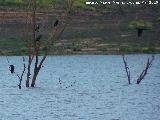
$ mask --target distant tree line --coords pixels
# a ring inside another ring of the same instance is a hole
[[[88,1],[100,2],[100,0],[75,0],[73,6],[76,8],[83,10],[88,10],[97,11],[103,13],[108,12],[115,11],[115,10],[123,13],[125,9],[132,7],[129,5],[124,5],[120,4],[118,5],[114,4],[110,5],[105,5],[101,4],[95,5],[86,5],[85,3]],[[36,0],[37,7],[41,7],[42,8],[47,7],[47,8],[49,7],[57,9],[61,9],[66,7],[64,2],[68,0]],[[32,1],[30,0],[0,0],[0,6],[16,6],[23,7],[28,5],[28,2]],[[141,5],[141,7],[144,7],[151,8],[149,7],[153,8],[158,6],[151,6],[145,5]],[[132,2],[135,2],[140,1],[141,3],[141,0],[132,0]],[[125,2],[129,2],[131,0],[124,0]],[[135,5],[136,6],[131,6],[134,7],[139,7]],[[116,0],[119,1],[124,1],[122,0]],[[154,2],[155,0],[150,0],[152,1]],[[149,0],[147,0],[147,1],[151,1]]]
[[[61,8],[65,7],[65,1],[67,0],[37,0],[36,3],[37,1],[37,6],[42,7],[54,7],[52,8],[56,7]],[[28,2],[32,0],[0,0],[0,5],[3,6],[17,6],[21,5],[19,6],[24,6],[28,5]],[[85,4],[86,0],[75,0],[75,4],[73,4],[77,7],[82,8],[86,8],[87,10],[87,5]],[[88,8],[89,9],[90,9],[89,5]]]

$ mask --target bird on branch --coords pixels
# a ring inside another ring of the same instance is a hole
[[[39,32],[40,26],[38,25],[36,25],[35,30],[37,32]]]
[[[41,34],[37,36],[36,41],[36,42],[41,41],[39,40],[43,37],[42,36]]]
[[[54,24],[54,28],[55,27],[58,25],[59,21],[60,20],[56,20]]]

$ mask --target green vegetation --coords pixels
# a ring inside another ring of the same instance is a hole
[[[85,4],[86,0],[75,0],[74,6],[75,12],[72,17],[72,20],[62,35],[60,40],[57,40],[50,54],[95,54],[93,53],[102,54],[119,54],[120,52],[131,53],[156,53],[160,52],[160,43],[158,39],[157,32],[159,29],[157,20],[160,21],[159,14],[154,15],[152,8],[148,8],[144,10],[143,8],[137,7],[137,9],[125,6],[123,7],[123,11],[127,13],[125,17],[119,13],[119,7],[116,6],[88,5]],[[0,26],[0,30],[5,31],[0,34],[0,52],[9,55],[26,55],[28,51],[25,46],[23,35],[24,35],[25,23],[22,22],[26,20],[26,18],[22,16],[24,15],[17,13],[24,10],[20,7],[25,8],[30,0],[0,0],[0,6],[2,10],[7,11],[9,7],[15,9],[13,10],[18,12],[14,15],[6,12],[7,20],[5,21],[5,25]],[[37,17],[40,26],[42,26],[40,31],[44,35],[41,41],[43,45],[47,38],[48,33],[47,32],[47,25],[49,30],[52,26],[55,18],[60,17],[57,15],[61,14],[61,8],[63,9],[65,5],[64,2],[66,0],[37,0],[37,2],[39,9],[36,11],[41,13]],[[54,15],[49,9],[49,16],[47,19],[46,14],[42,14],[44,7],[51,7],[56,9]],[[143,31],[143,36],[137,38],[137,28],[150,29]],[[135,20],[131,21],[132,19],[137,17],[137,11],[139,14],[138,19],[146,19],[144,20]],[[44,52],[46,48],[42,46],[40,54]],[[153,16],[148,16],[149,14],[153,14]],[[134,30],[132,31],[128,30],[128,28]],[[107,14],[101,14],[105,12]]]
[[[25,53],[26,55],[27,53],[27,52],[24,47],[25,46],[25,42],[20,39],[14,38],[0,38],[0,44],[1,42],[0,47],[0,54],[4,55],[2,54],[13,55],[21,55]]]
[[[160,22],[160,17],[158,17],[157,20],[158,21]]]
[[[144,20],[134,20],[136,21],[132,21],[128,24],[128,28],[131,29],[138,29],[136,28],[141,29],[152,29],[152,23]]]
[[[1,0],[0,3],[1,6],[20,6],[21,5],[22,6],[27,5],[27,1],[25,0]]]
[[[108,51],[108,47],[106,46],[104,47],[100,47],[99,50],[104,52]]]
[[[82,10],[100,11],[102,12],[106,11],[110,11],[112,8],[111,6],[105,5],[87,5],[84,3],[88,0],[75,0],[74,3],[74,8]],[[65,8],[66,4],[66,2],[65,4],[66,0],[37,0],[37,6],[41,8],[46,8],[44,7],[50,8],[61,9]],[[16,7],[28,7],[29,4],[30,6],[31,0],[0,0],[0,6],[13,7],[13,6]],[[97,1],[99,2],[99,0],[94,0]]]
[[[121,47],[120,50],[121,52],[130,53],[128,52],[133,52],[134,50],[132,48],[128,47]]]
[[[85,4],[86,0],[76,0],[74,4],[74,7],[87,10],[95,10],[95,7],[91,6],[88,6]]]
[[[61,9],[59,8],[64,8],[65,6],[65,1],[67,0],[37,0],[37,5],[40,7],[48,7],[57,8]],[[1,6],[26,6],[32,1],[30,0],[1,0],[0,3]],[[93,6],[88,6],[85,4],[86,0],[76,0],[74,3],[74,7],[82,9],[95,10],[95,7]]]
[[[150,47],[138,48],[134,48],[128,47],[124,48],[124,47],[120,49],[121,52],[130,53],[157,53],[158,52],[154,47]]]
[[[147,47],[149,48],[146,47],[144,48],[142,48],[142,52],[145,53],[152,53],[156,52],[156,49],[153,47]]]

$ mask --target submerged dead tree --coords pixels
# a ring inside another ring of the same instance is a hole
[[[125,55],[122,55],[125,69],[127,76],[129,85],[130,83],[131,85],[131,82],[130,72],[127,62],[125,58]]]
[[[36,0],[32,0],[32,40],[28,41],[28,61],[27,74],[26,87],[29,87],[30,85],[31,68],[32,62],[34,65],[34,69],[33,74],[31,81],[31,87],[34,87],[37,79],[37,77],[41,69],[43,64],[47,57],[53,45],[55,40],[59,39],[59,38],[62,34],[66,26],[70,19],[70,13],[73,3],[74,0],[67,0],[67,10],[65,11],[64,20],[59,20],[57,19],[52,27],[49,38],[47,39],[45,47],[43,46],[45,49],[43,54],[44,55],[40,57],[39,54],[41,50],[42,46],[41,43],[42,35],[38,35],[39,29],[41,28],[37,25],[36,18],[36,11],[37,7]],[[59,25],[59,22],[61,22],[61,25]],[[34,63],[33,62],[34,60]]]
[[[153,62],[155,58],[153,54],[151,60],[149,57],[148,59],[145,67],[141,73],[140,74],[137,80],[137,84],[141,84],[139,83],[144,79],[147,74],[149,69],[152,65]],[[131,85],[131,81],[130,70],[128,66],[127,61],[125,58],[125,55],[122,55],[125,69],[127,76],[129,85],[130,83]]]
[[[16,74],[19,79],[19,84],[18,85],[19,89],[21,89],[21,85],[22,81],[26,68],[25,62],[25,58],[23,56],[23,70],[20,76],[18,73]]]
[[[151,60],[149,57],[146,64],[146,65],[144,69],[141,73],[137,80],[137,84],[141,84],[140,83],[145,77],[146,76],[149,69],[152,65],[153,60],[155,59],[154,55],[153,54]]]

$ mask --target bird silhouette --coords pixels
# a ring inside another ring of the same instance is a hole
[[[37,42],[40,41],[41,37],[42,39],[42,35],[41,34],[37,36],[36,40]]]
[[[61,86],[62,83],[61,79],[59,77],[59,83]]]
[[[38,32],[39,32],[40,26],[38,24],[35,28],[35,31]]]
[[[56,20],[54,24],[54,28],[55,27],[58,25],[59,21],[60,20]]]
[[[14,73],[14,65],[10,65],[9,67],[12,74]]]

